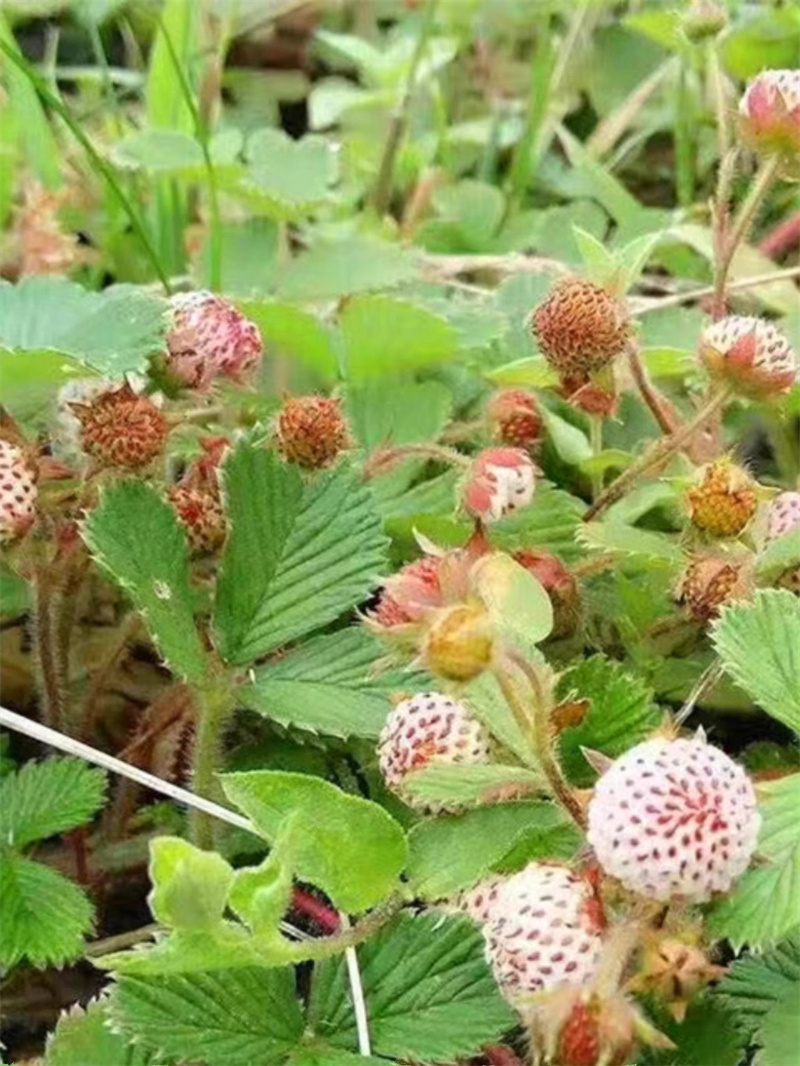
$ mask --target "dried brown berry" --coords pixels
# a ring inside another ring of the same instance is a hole
[[[588,375],[606,366],[623,350],[630,337],[632,328],[627,311],[605,288],[584,279],[571,279],[559,283],[548,297],[533,313],[531,324],[541,350],[548,362],[565,378]]]
[[[749,599],[754,589],[751,560],[747,557],[698,554],[691,558],[680,580],[677,592],[678,601],[686,606],[691,616],[701,622],[710,621],[718,615],[720,609],[726,604]]]
[[[687,498],[691,520],[696,527],[715,536],[735,536],[742,531],[755,514],[757,507],[755,483],[746,471],[725,457],[705,466],[699,483],[688,491]]]
[[[516,448],[531,450],[541,436],[543,423],[534,394],[521,389],[507,389],[496,393],[490,400],[486,410],[495,438],[504,445]]]
[[[85,453],[104,465],[136,469],[146,466],[162,452],[169,432],[169,424],[163,412],[147,397],[138,395],[127,381],[121,387],[109,389],[86,404],[74,403],[69,406],[81,424],[81,445]]]
[[[310,469],[322,468],[333,462],[342,450],[348,447],[350,437],[347,423],[341,411],[340,403],[337,399],[314,396],[288,398],[277,416],[275,426],[278,448],[285,459]]]

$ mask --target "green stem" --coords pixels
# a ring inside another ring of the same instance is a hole
[[[712,312],[715,318],[725,314],[726,300],[726,286],[731,265],[738,247],[745,241],[754,222],[759,208],[777,176],[782,162],[781,157],[776,153],[767,158],[762,164],[738,213],[729,231],[720,242],[721,246],[715,262],[714,293],[712,300]],[[717,210],[724,210],[726,205],[717,203]]]
[[[287,961],[298,962],[309,960],[322,960],[341,953],[347,948],[354,947],[367,940],[401,910],[404,904],[404,899],[400,894],[396,894],[351,927],[331,936],[283,946],[289,957]]]
[[[664,434],[671,434],[678,428],[679,423],[665,398],[652,383],[641,360],[640,352],[637,344],[631,342],[626,349],[631,373],[642,397],[659,427]]]
[[[203,690],[193,690],[198,707],[198,721],[192,760],[193,791],[207,799],[213,799],[215,780],[220,761],[223,734],[234,708],[234,701],[230,688],[221,685]],[[198,847],[211,850],[214,846],[214,818],[203,811],[192,811],[192,838]]]
[[[603,449],[603,417],[600,415],[589,415],[590,444],[593,456],[595,457],[599,456]],[[603,474],[601,470],[595,470],[592,474],[592,499],[596,498],[602,490],[603,484]]]
[[[534,167],[534,149],[551,100],[550,88],[555,72],[555,52],[552,46],[550,30],[550,15],[539,17],[536,27],[536,43],[531,61],[530,82],[524,130],[514,150],[509,171],[510,199],[519,202],[530,182]]]
[[[581,829],[585,829],[585,815],[580,803],[565,778],[553,752],[553,733],[551,719],[553,704],[550,685],[540,675],[536,667],[519,654],[512,651],[508,653],[508,660],[522,672],[529,684],[532,698],[529,706],[522,701],[515,686],[502,662],[496,667],[494,673],[505,699],[524,735],[537,765],[544,775],[554,797]]]
[[[34,580],[34,626],[36,655],[39,671],[41,691],[42,717],[46,725],[54,729],[61,729],[67,706],[64,662],[61,656],[62,647],[59,639],[59,594],[57,578],[50,566],[42,565],[36,569]]]
[[[426,8],[423,14],[420,30],[410,64],[402,97],[390,121],[384,145],[372,199],[374,208],[379,215],[383,215],[387,210],[391,196],[396,159],[407,127],[408,113],[413,96],[418,69],[424,55],[425,49],[434,24],[434,14],[438,0],[427,0]]]
[[[694,197],[694,173],[691,102],[687,84],[687,64],[682,62],[679,69],[676,102],[676,117],[674,134],[677,194],[679,204],[684,208],[692,204]]]
[[[628,468],[600,494],[584,514],[583,521],[590,521],[624,496],[635,483],[643,476],[650,473],[655,473],[667,463],[717,411],[719,411],[732,394],[725,386],[711,393],[708,400],[692,420],[670,435],[655,442],[638,461]]]
[[[59,116],[86,152],[96,170],[101,174],[130,221],[131,227],[139,240],[154,270],[166,292],[170,292],[169,281],[144,225],[137,211],[121,187],[111,166],[101,157],[80,125],[72,116],[68,110],[30,64],[13,50],[7,41],[0,39],[0,50],[28,79],[44,105]]]

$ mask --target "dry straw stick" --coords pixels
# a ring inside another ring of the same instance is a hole
[[[65,753],[82,759],[109,772],[118,774],[192,809],[200,811],[227,823],[258,835],[256,828],[247,818],[218,804],[206,799],[57,731],[0,706],[0,726],[25,735]],[[357,1026],[359,1053],[364,1056],[371,1055],[371,1049],[365,1001],[355,947],[351,946],[344,950]],[[346,929],[349,923],[346,916],[342,915],[342,926]]]

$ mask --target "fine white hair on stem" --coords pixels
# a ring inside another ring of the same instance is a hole
[[[707,692],[711,690],[721,677],[724,671],[723,665],[719,660],[711,663],[701,675],[682,708],[675,716],[674,720],[676,725],[681,726],[691,714],[697,703]]]
[[[0,726],[30,737],[65,753],[82,759],[112,773],[118,774],[168,797],[185,806],[201,811],[229,824],[256,834],[256,828],[248,819],[239,814],[90,746],[0,706]],[[346,962],[356,1020],[359,1049],[361,1056],[370,1056],[370,1043],[364,994],[355,947],[348,947],[345,951]],[[301,931],[282,922],[285,933],[305,939]],[[347,915],[341,914],[342,928],[350,927]]]

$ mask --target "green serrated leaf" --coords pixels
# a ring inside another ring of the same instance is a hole
[[[43,1066],[149,1066],[153,1061],[152,1055],[147,1049],[131,1044],[128,1038],[110,1028],[107,1012],[107,1000],[93,1000],[84,1010],[77,1005],[60,1017],[55,1029],[48,1038]]]
[[[464,805],[475,804],[500,790],[509,788],[520,789],[529,793],[539,791],[543,786],[543,779],[529,768],[497,764],[487,765],[433,765],[409,773],[404,777],[403,788],[411,795],[430,804]]]
[[[347,380],[358,382],[366,379],[413,371],[423,366],[441,362],[454,356],[458,349],[458,335],[446,319],[408,301],[384,295],[359,295],[347,303],[340,317],[340,328],[344,345]]]
[[[357,951],[374,1052],[399,1059],[447,1061],[476,1054],[482,1045],[495,1039],[515,1021],[509,1007],[501,1000],[484,958],[481,933],[469,919],[428,913],[416,916],[402,914]],[[343,958],[323,961],[315,971],[308,1010],[309,1023],[316,1034],[335,1046],[352,1049],[357,1046],[354,1014]]]
[[[712,628],[712,639],[727,673],[769,714],[800,735],[800,601],[788,590],[758,590],[751,603],[732,605],[724,609]]]
[[[775,781],[759,785],[759,809],[763,819],[757,850],[768,861],[749,870],[726,898],[714,905],[708,918],[708,929],[712,935],[729,938],[736,947],[747,943],[754,948],[766,948],[787,936],[800,926],[797,901],[800,890],[800,842],[796,830],[796,814],[800,793],[800,774],[792,774]]]
[[[31,843],[75,828],[89,821],[103,803],[105,788],[105,775],[99,770],[89,766],[79,759],[65,758],[53,758],[38,762],[29,762],[17,772],[8,774],[0,783],[0,840],[4,845],[14,848],[22,848]]]
[[[325,380],[334,381],[338,374],[338,359],[330,329],[312,313],[289,303],[261,300],[241,300],[239,305],[243,313],[257,324],[268,350],[274,350],[300,362],[321,375]]]
[[[796,1057],[798,1049],[798,1028],[797,1023],[800,1016],[800,983],[795,983],[784,991],[782,996],[770,1009],[763,1018],[755,1035],[755,1042],[760,1048],[756,1061],[757,1066],[785,1066]]]
[[[628,673],[618,664],[598,654],[580,662],[560,677],[556,690],[557,698],[564,699],[589,700],[589,708],[580,726],[565,728],[559,736],[560,762],[569,779],[580,787],[590,787],[597,777],[580,750],[582,746],[597,750],[611,757],[616,757],[643,739],[657,727],[662,716],[653,701],[652,691],[638,678]]]
[[[182,838],[161,836],[151,842],[149,872],[153,887],[148,900],[154,918],[168,927],[182,929],[208,929],[220,924],[229,892],[234,880],[234,871],[224,858],[216,853],[203,851]]]
[[[756,562],[756,574],[763,581],[771,581],[777,579],[783,574],[800,566],[800,535],[794,530],[768,544],[759,555]]]
[[[611,280],[619,267],[617,258],[600,240],[577,225],[572,225],[572,231],[586,270],[586,276],[596,284],[605,285]]]
[[[185,534],[170,506],[146,483],[131,480],[111,486],[103,492],[99,504],[90,512],[83,526],[83,536],[96,561],[121,585],[129,592],[137,608],[144,615],[151,633],[162,655],[175,673],[195,682],[202,682],[206,675],[207,661],[193,618],[193,597],[190,586],[188,551]]]
[[[574,831],[557,808],[546,802],[516,801],[475,808],[461,814],[425,819],[414,826],[409,833],[409,855],[408,874],[415,893],[428,900],[439,900],[471,886],[496,867],[524,836],[536,835],[537,847],[529,846],[526,858],[567,858],[573,853],[578,842]]]
[[[735,1017],[720,1003],[706,994],[692,1002],[683,1021],[678,1022],[665,1011],[656,1012],[654,1019],[657,1028],[673,1041],[675,1048],[662,1051],[642,1050],[637,1060],[644,1066],[712,1066],[740,1066],[747,1041],[735,1026]]]
[[[249,138],[247,149],[249,181],[268,205],[270,216],[281,219],[296,219],[308,214],[329,197],[329,185],[332,175],[332,157],[325,139],[309,136],[295,141],[280,129],[265,128],[257,131]]]
[[[14,350],[2,347],[0,351],[0,382],[5,404],[16,419],[23,424],[42,420],[50,413],[59,389],[70,381],[78,381],[100,376],[99,372],[77,358],[52,349],[22,349]]]
[[[114,1019],[127,1035],[154,1049],[159,1056],[182,1061],[198,1061],[210,1066],[251,1066],[255,1063],[276,1063],[299,1043],[303,1030],[303,1020],[294,990],[294,975],[291,969],[247,967],[213,972],[148,978],[125,976],[118,979],[111,1008]]]
[[[589,522],[580,527],[578,537],[581,543],[589,547],[634,557],[638,556],[678,567],[683,561],[683,554],[677,542],[664,534],[635,527],[619,521]]]
[[[497,384],[507,386],[527,386],[533,388],[548,388],[558,384],[558,374],[546,361],[543,356],[537,355],[518,359],[487,372],[486,377]]]
[[[565,462],[573,465],[582,463],[593,455],[591,444],[585,434],[571,423],[542,405],[540,409],[546,432],[560,458]]]
[[[792,986],[800,987],[800,935],[782,942],[766,953],[759,955],[749,955],[734,961],[715,992],[735,1012],[740,1024],[751,1031],[757,1028],[761,1020],[787,993]]]
[[[527,763],[531,762],[531,753],[526,739],[505,699],[495,676],[489,671],[484,671],[465,686],[463,698],[474,714],[498,740],[522,761]]]
[[[246,663],[295,638],[323,626],[364,599],[385,565],[380,518],[374,511],[369,490],[348,467],[323,473],[305,488],[296,467],[283,463],[274,453],[242,443],[234,451],[224,466],[224,484],[232,529],[223,555],[214,615],[214,629],[220,654],[231,663]]]
[[[452,402],[450,391],[443,385],[436,381],[416,382],[400,379],[383,379],[348,385],[346,402],[349,420],[356,438],[361,446],[368,451],[384,446],[436,440],[450,417]]]
[[[283,724],[340,738],[351,736],[376,738],[384,724],[388,710],[390,692],[409,687],[409,676],[394,670],[372,676],[371,672],[381,654],[381,647],[362,627],[352,627],[310,640],[285,656],[256,669],[254,682],[239,691],[241,704]]]
[[[474,566],[471,573],[472,588],[475,594],[485,605],[495,631],[524,652],[530,647],[546,639],[553,627],[553,607],[549,596],[541,584],[528,570],[506,553],[492,552],[482,557]]]
[[[387,812],[372,802],[343,792],[328,782],[308,775],[276,771],[255,771],[222,775],[221,779],[226,796],[247,815],[267,841],[274,842],[285,827],[295,875],[322,888],[338,908],[351,912],[363,911],[384,899],[396,885],[406,860],[406,842],[401,828]]]
[[[311,249],[295,257],[284,272],[279,287],[280,296],[290,300],[325,300],[353,294],[395,287],[415,279],[418,272],[418,259],[416,255],[398,246],[371,238],[355,236],[344,240],[321,240],[316,242]]]
[[[93,921],[93,907],[85,893],[57,871],[9,852],[0,852],[0,896],[4,913],[0,922],[0,966],[8,970],[24,959],[37,967],[59,966],[80,956],[84,936],[91,930]]]
[[[40,275],[25,279],[16,285],[0,281],[0,345],[13,350],[37,351],[51,349],[84,362],[91,368],[110,377],[118,377],[126,371],[142,370],[148,356],[162,349],[167,322],[167,304],[163,298],[129,285],[112,286],[101,293],[89,291],[77,284],[56,276]]]

